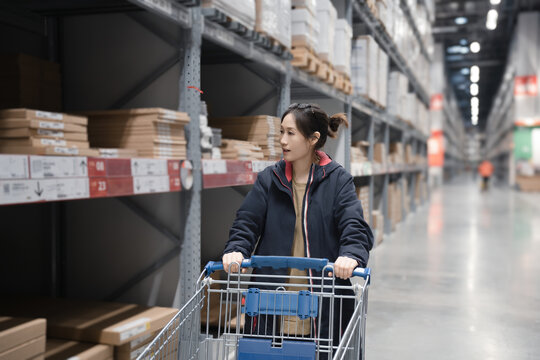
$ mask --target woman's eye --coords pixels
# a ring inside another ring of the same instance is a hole
[[[283,130],[282,130],[280,130],[280,134],[282,134],[283,136],[284,132]]]
[[[288,132],[289,135],[294,135],[294,133],[292,132]]]

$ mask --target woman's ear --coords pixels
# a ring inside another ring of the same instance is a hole
[[[311,145],[313,146],[319,141],[320,137],[320,132],[317,131],[313,133],[311,138],[310,141]]]

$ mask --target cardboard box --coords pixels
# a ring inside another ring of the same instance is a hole
[[[370,210],[369,195],[369,186],[363,186],[361,187],[357,187],[356,189],[358,198],[361,202],[362,207],[365,221],[369,224],[370,220],[369,218],[370,216],[371,208]]]
[[[46,342],[46,346],[45,359],[50,360],[63,360],[67,359],[88,360],[107,360],[113,357],[113,347],[109,345],[87,343],[58,339],[48,338]]]
[[[535,175],[537,176],[516,176],[516,182],[519,187],[520,191],[540,191],[540,175]]]
[[[384,217],[381,211],[379,210],[373,210],[372,216],[373,218],[373,223],[371,227],[374,233],[375,239],[375,244],[376,246],[382,243],[384,234]]]
[[[138,338],[128,343],[114,348],[114,354],[115,360],[132,360],[137,358],[155,338],[159,332],[154,333],[145,335]]]
[[[387,94],[388,84],[389,62],[389,58],[385,51],[381,47],[378,50],[378,64],[379,64],[377,68],[378,72],[378,84],[377,90],[378,96],[377,96],[379,104],[386,108],[387,106]]]
[[[46,332],[46,319],[40,319],[17,318],[11,317],[0,317],[0,354],[5,352],[15,346],[20,345],[34,339],[45,336]]]
[[[386,164],[386,148],[384,143],[375,143],[374,148],[373,161],[380,164]]]
[[[59,111],[62,107],[62,96],[60,66],[56,63],[51,62],[31,56],[23,54],[4,54],[0,56],[0,108],[21,107],[25,107],[36,108],[53,111]]]
[[[44,335],[37,338],[32,339],[24,343],[11,348],[8,350],[0,354],[0,360],[11,360],[30,359],[38,356],[44,353],[45,349],[46,338]]]
[[[333,64],[334,56],[334,47],[335,25],[337,18],[337,11],[330,0],[317,0],[317,19],[320,25],[320,31],[318,41],[318,51],[317,55],[321,60],[326,61],[331,64]]]
[[[139,305],[91,301],[80,301],[65,299],[58,299],[35,297],[6,297],[0,299],[0,307],[4,313],[11,315],[27,314],[27,316],[39,316],[47,318],[47,332],[50,337],[112,345],[123,345],[139,337],[156,332],[164,327],[177,313],[178,309],[159,307],[147,307]]]
[[[30,109],[24,108],[15,108],[11,109],[0,110],[0,119],[30,119],[50,121],[55,121],[86,126],[88,125],[88,121],[87,117],[81,116],[71,115],[63,113],[51,112]]]

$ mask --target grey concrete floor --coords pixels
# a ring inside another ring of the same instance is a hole
[[[479,193],[479,185],[468,178],[460,178],[432,192],[429,202],[407,217],[391,236],[386,236],[382,244],[372,251],[369,265],[373,272],[369,298],[366,343],[366,360],[388,359],[468,359],[496,360],[501,359],[540,359],[540,194],[522,193],[506,188],[492,188],[486,193]]]

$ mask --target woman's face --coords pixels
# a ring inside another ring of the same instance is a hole
[[[286,115],[281,124],[281,134],[280,141],[283,153],[283,157],[286,161],[293,162],[300,160],[312,161],[312,145],[308,139],[296,128],[296,121],[293,115],[290,113]]]

